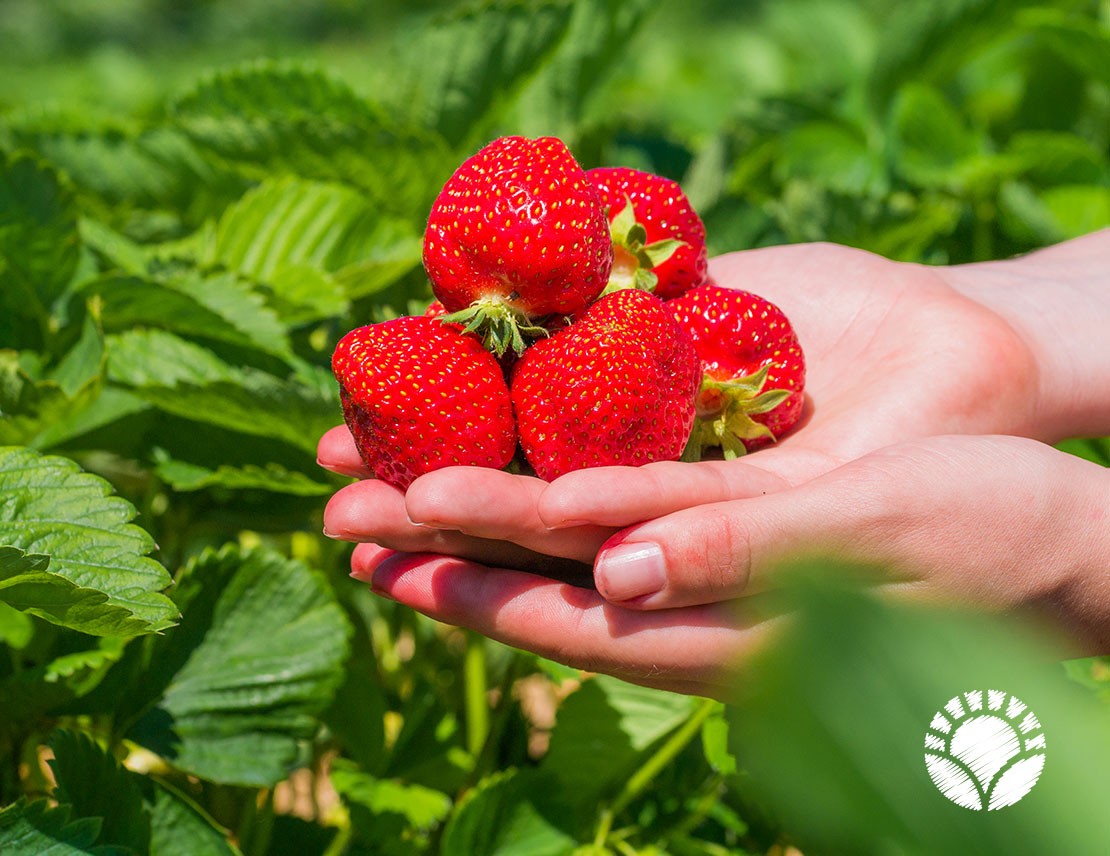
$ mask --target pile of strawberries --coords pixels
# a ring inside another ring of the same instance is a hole
[[[805,362],[792,326],[778,308],[752,293],[719,287],[708,280],[704,225],[675,181],[624,167],[583,170],[559,138],[501,137],[461,164],[433,203],[425,233],[423,260],[436,299],[423,316],[403,317],[355,329],[341,339],[332,357],[345,417],[366,465],[380,478],[403,489],[421,474],[451,465],[529,468],[546,481],[576,469],[608,465],[639,465],[658,460],[697,460],[706,448],[720,448],[726,458],[745,453],[780,436],[796,422],[802,409]]]

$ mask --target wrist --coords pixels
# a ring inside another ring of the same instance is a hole
[[[1029,379],[1032,402],[1028,435],[1051,442],[1074,436],[1102,436],[1110,434],[1110,346],[1106,334],[1106,322],[1110,317],[1110,228],[1015,259],[956,266],[937,270],[953,289],[997,315],[1011,327],[1033,354],[1037,370]]]

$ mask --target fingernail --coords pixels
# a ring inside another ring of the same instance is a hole
[[[596,585],[607,600],[615,602],[625,601],[652,594],[662,590],[666,582],[666,570],[662,551],[657,544],[646,542],[636,543],[623,543],[602,552],[598,559],[595,571]]]

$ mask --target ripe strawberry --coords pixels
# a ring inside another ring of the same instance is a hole
[[[455,464],[503,468],[513,457],[517,442],[509,393],[499,363],[476,338],[438,320],[422,316],[405,316],[350,331],[337,345],[331,364],[338,380],[345,419],[365,463],[380,479],[404,489],[420,474]]]
[[[570,470],[614,464],[639,465],[653,461],[678,459],[688,438],[694,418],[694,399],[701,376],[700,362],[691,341],[658,298],[641,290],[621,290],[597,300],[576,322],[528,348],[514,368],[510,387],[523,452],[539,477],[549,481]]]
[[[625,167],[591,169],[586,173],[597,189],[607,209],[614,248],[614,262],[610,277],[611,287],[635,287],[651,291],[664,300],[674,298],[703,283],[707,275],[706,231],[703,223],[679,185],[673,180]]]
[[[525,347],[521,332],[537,335],[545,334],[534,321],[550,315],[575,315],[598,296],[608,281],[613,256],[608,226],[597,192],[563,142],[553,137],[530,139],[516,136],[499,138],[465,161],[447,182],[431,208],[424,239],[423,260],[435,294],[451,314],[450,319],[482,332],[490,348],[501,354],[510,344],[519,352]]]
[[[447,313],[447,310],[440,301],[438,299],[431,301],[423,313],[424,317],[435,318],[441,317]]]
[[[802,412],[805,376],[805,359],[791,323],[777,306],[752,293],[705,284],[665,304],[673,316],[692,337],[705,374],[697,398],[698,416],[684,460],[698,460],[704,448],[721,446],[727,460],[776,440],[797,422]]]

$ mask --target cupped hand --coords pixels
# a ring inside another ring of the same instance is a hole
[[[1027,610],[1066,629],[1083,652],[1110,651],[1110,546],[1105,499],[1110,493],[1110,471],[1032,440],[1009,437],[946,436],[913,441],[872,452],[797,486],[773,493],[685,509],[622,531],[604,545],[597,562],[597,590],[580,589],[528,573],[441,555],[399,552],[364,543],[354,550],[354,577],[369,581],[375,591],[439,619],[569,664],[676,691],[725,697],[742,661],[782,620],[766,606],[767,594],[778,588],[785,563],[802,557],[832,557],[878,570],[877,589],[896,597],[958,602],[991,610]]]
[[[403,494],[373,481],[361,481],[338,492],[327,508],[326,529],[337,537],[370,542],[407,552],[437,552],[533,570],[542,554],[591,564],[599,546],[619,528],[697,505],[761,495],[802,483],[860,455],[895,442],[941,433],[999,433],[1037,436],[1037,405],[1029,382],[1037,373],[1035,356],[1014,329],[998,315],[949,286],[941,269],[892,262],[867,252],[829,244],[807,244],[732,253],[711,261],[711,274],[720,285],[751,290],[779,305],[793,322],[807,359],[807,404],[801,425],[777,445],[733,462],[658,463],[639,468],[608,467],[571,473],[548,486],[537,479],[477,468],[450,468],[422,476]],[[320,440],[318,459],[325,468],[357,477],[367,477],[346,428],[339,427]]]

